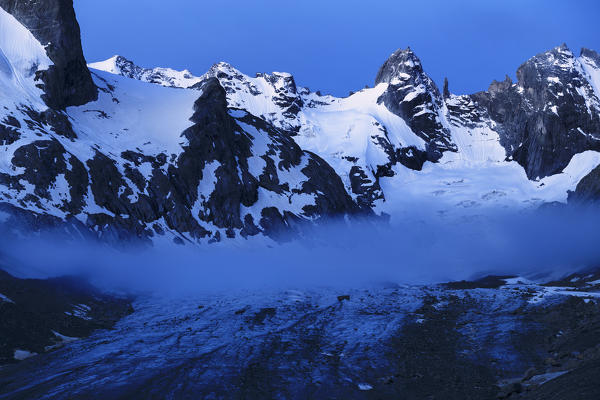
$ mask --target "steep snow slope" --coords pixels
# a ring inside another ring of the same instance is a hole
[[[98,100],[81,106],[68,108],[67,113],[74,121],[73,126],[79,137],[77,145],[88,150],[95,146],[108,153],[118,156],[125,150],[137,150],[149,156],[156,156],[161,153],[169,155],[181,153],[186,140],[180,134],[193,124],[189,119],[194,111],[194,103],[199,96],[198,92],[161,87],[130,79],[126,79],[106,73],[95,72],[94,76],[97,86],[107,89],[101,92]],[[93,154],[81,154],[85,159],[90,158]]]
[[[43,47],[28,30],[23,27],[12,15],[0,8],[0,89],[2,93],[0,97],[0,106],[2,110],[3,122],[7,123],[7,127],[1,126],[0,133],[3,151],[0,152],[0,171],[7,174],[14,175],[24,172],[12,164],[13,154],[22,144],[31,140],[29,139],[40,135],[40,130],[38,126],[29,126],[27,138],[19,138],[15,130],[16,126],[28,126],[28,115],[20,111],[26,107],[29,112],[42,112],[48,108],[41,99],[43,91],[36,86],[36,72],[46,69],[52,64]],[[21,201],[34,189],[33,185],[23,182],[18,189],[7,185],[3,181],[0,185],[0,201],[14,203]],[[51,201],[56,199],[52,196]]]
[[[0,83],[3,95],[0,100],[5,107],[14,108],[21,99],[33,100],[36,102],[35,106],[42,109],[46,108],[40,98],[42,91],[35,85],[35,72],[46,69],[53,63],[48,57],[44,48],[25,27],[20,24],[12,15],[0,8]]]
[[[596,52],[587,49],[583,49],[581,55],[578,59],[579,64],[587,77],[594,90],[594,94],[596,99],[600,99],[600,58]]]

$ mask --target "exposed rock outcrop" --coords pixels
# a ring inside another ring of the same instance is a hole
[[[406,50],[399,49],[390,56],[380,69],[375,80],[375,84],[387,83],[388,87],[382,96],[377,101],[383,103],[391,111],[404,119],[415,134],[426,142],[426,161],[436,161],[440,159],[444,151],[456,151],[456,146],[452,141],[451,134],[448,128],[444,127],[441,120],[443,99],[436,85],[424,71],[421,62],[411,49],[407,48]]]
[[[44,99],[50,108],[61,109],[70,106],[84,104],[97,98],[97,90],[92,80],[83,54],[80,37],[80,30],[73,7],[73,0],[0,0],[0,7],[11,14],[32,33],[41,44],[45,46],[48,55],[54,64],[48,70],[39,72],[39,77],[43,83],[45,92]]]
[[[568,202],[574,204],[594,203],[600,201],[600,166],[598,166],[587,175],[578,183],[575,191],[569,193]]]
[[[600,150],[600,101],[587,76],[586,67],[598,68],[598,58],[595,52],[584,50],[578,59],[564,44],[547,52],[537,55],[520,66],[517,72],[516,84],[508,77],[502,82],[493,82],[487,91],[475,94],[471,97],[487,110],[491,119],[497,123],[501,142],[509,158],[513,159],[523,166],[531,179],[548,176],[561,171],[575,154],[588,150]]]

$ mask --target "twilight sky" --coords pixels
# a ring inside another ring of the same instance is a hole
[[[441,86],[444,76],[448,76],[451,92],[462,94],[486,89],[492,79],[503,79],[506,73],[513,77],[517,67],[529,57],[565,42],[577,55],[582,46],[600,51],[600,2],[596,0],[454,0],[422,0],[418,1],[380,0],[214,0],[75,0],[75,7],[81,27],[84,50],[88,62],[99,61],[120,53],[143,67],[166,66],[178,69],[187,68],[197,75],[204,73],[214,62],[227,61],[248,75],[258,72],[283,71],[293,73],[299,85],[339,96],[372,84],[379,67],[396,48],[410,46],[422,60],[426,72]]]

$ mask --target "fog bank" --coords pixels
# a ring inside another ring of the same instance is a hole
[[[76,240],[54,240],[52,233],[24,239],[5,237],[0,245],[4,267],[11,273],[25,277],[44,277],[71,274],[83,276],[106,288],[137,292],[141,291],[183,293],[187,291],[271,288],[296,288],[304,286],[354,286],[385,282],[404,284],[425,284],[467,279],[488,274],[514,274],[532,277],[541,274],[562,275],[584,268],[600,265],[600,236],[597,232],[600,221],[600,209],[573,207],[524,212],[497,211],[486,216],[447,220],[437,217],[424,218],[421,213],[419,217],[389,224],[370,221],[351,223],[331,223],[316,229],[306,239],[279,245],[246,245],[225,240],[221,244],[203,246],[177,245],[117,250],[107,245]]]

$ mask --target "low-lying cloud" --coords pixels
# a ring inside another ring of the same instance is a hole
[[[178,245],[117,250],[107,245],[74,240],[54,240],[50,234],[23,239],[4,238],[0,250],[4,256],[4,264],[9,272],[25,277],[45,277],[69,274],[82,275],[105,287],[129,291],[161,291],[179,293],[202,290],[226,290],[240,288],[292,288],[304,286],[352,286],[382,282],[405,284],[433,283],[472,278],[488,274],[513,274],[529,276],[566,274],[584,268],[600,265],[600,210],[596,208],[561,208],[522,212],[497,211],[480,217],[447,220],[437,217],[422,217],[386,224],[369,221],[357,223],[332,223],[314,230],[308,239],[273,246],[227,243],[202,246]]]

